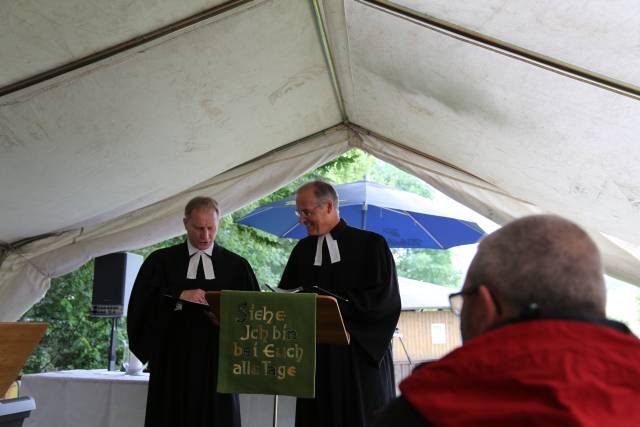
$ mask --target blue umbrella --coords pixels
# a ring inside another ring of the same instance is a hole
[[[378,233],[385,237],[390,247],[401,248],[421,248],[444,249],[460,245],[475,243],[486,233],[473,221],[453,217],[436,206],[434,202],[419,195],[368,181],[359,181],[334,187],[339,195],[339,214],[349,225]],[[298,222],[298,218],[295,214],[295,194],[288,197],[257,208],[235,222],[266,231],[279,237],[299,239],[307,235],[305,227]]]

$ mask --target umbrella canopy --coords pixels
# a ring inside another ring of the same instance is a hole
[[[430,200],[416,194],[368,181],[359,181],[334,187],[339,195],[339,206],[340,216],[352,226],[376,232],[384,236],[390,247],[401,248],[421,248],[444,249],[460,245],[475,243],[486,233],[474,222],[456,217],[440,209]],[[299,239],[307,235],[305,227],[299,223],[298,218],[295,214],[295,194],[288,197],[257,208],[235,222],[263,230],[280,237]]]

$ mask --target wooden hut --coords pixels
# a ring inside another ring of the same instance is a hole
[[[455,292],[455,289],[420,281],[400,277],[399,282],[402,305],[402,310],[395,335],[393,339],[393,352],[396,383],[398,383],[412,371],[419,364],[439,358],[461,345],[461,339],[459,329],[459,318],[451,312],[448,299],[449,294]]]

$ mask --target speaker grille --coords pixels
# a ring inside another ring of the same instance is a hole
[[[122,252],[118,252],[95,258],[92,304],[91,315],[101,317],[120,317],[126,312],[126,308],[130,292],[134,281],[142,262],[142,256],[130,253]]]

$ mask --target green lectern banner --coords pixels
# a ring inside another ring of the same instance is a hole
[[[223,393],[251,393],[287,395],[306,398],[315,397],[316,294],[300,294],[234,291],[222,291],[220,298],[220,330],[218,380],[217,391]]]

